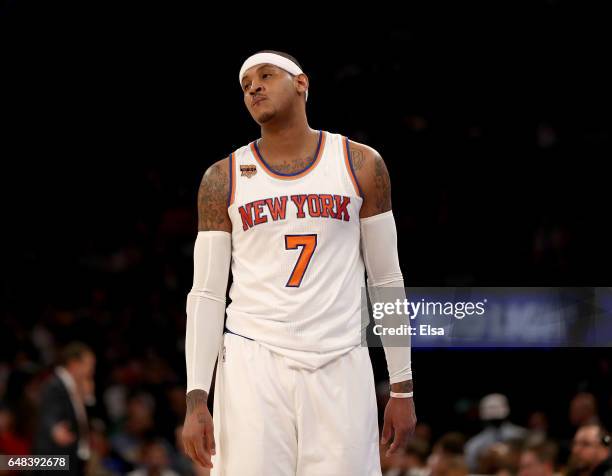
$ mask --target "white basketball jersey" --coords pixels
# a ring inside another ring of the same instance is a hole
[[[353,171],[347,138],[321,130],[315,159],[309,167],[295,174],[282,174],[270,168],[254,142],[235,151],[229,158],[231,181],[228,211],[232,224],[232,265],[233,283],[231,287],[226,326],[229,331],[257,341],[287,355],[342,352],[360,344],[361,317],[360,312],[361,288],[365,286],[363,261],[360,249],[360,229],[359,214],[363,199]]]

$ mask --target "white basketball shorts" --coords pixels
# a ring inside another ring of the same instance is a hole
[[[380,476],[379,437],[373,372],[367,348],[358,346],[322,367],[315,370],[304,369],[291,360],[266,348],[255,341],[226,332],[219,358],[215,387],[213,416],[215,432],[216,454],[212,459],[213,465],[212,476]]]

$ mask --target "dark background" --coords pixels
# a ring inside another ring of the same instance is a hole
[[[419,1],[401,10],[355,14],[355,8],[333,13],[329,6],[295,5],[293,13],[262,4],[237,6],[228,14],[203,6],[164,2],[154,6],[113,2],[78,4],[4,1],[0,10],[2,143],[3,269],[0,356],[5,376],[26,375],[5,392],[5,401],[21,398],[25,387],[49,370],[55,349],[74,338],[90,343],[98,353],[97,390],[100,398],[118,371],[135,363],[159,372],[153,377],[142,374],[125,384],[132,392],[145,388],[163,402],[163,388],[184,385],[184,307],[192,276],[192,253],[196,232],[196,193],[202,175],[210,164],[260,136],[244,105],[236,77],[243,60],[260,49],[280,49],[297,57],[312,81],[307,109],[311,127],[340,133],[378,149],[390,170],[404,279],[409,286],[606,286],[612,266],[608,161],[611,155],[609,32],[604,8],[587,2],[535,1],[522,4],[474,3],[452,6]],[[593,391],[609,424],[611,409],[610,349],[488,350],[414,350],[417,415],[439,434],[451,429],[474,433],[478,426],[472,410],[480,397],[494,390],[508,394],[516,423],[524,424],[531,410],[545,410],[558,435],[572,435],[566,416],[570,398],[579,390]],[[377,378],[385,379],[384,360],[376,349],[374,355]],[[38,343],[33,330],[43,328],[51,343]],[[472,412],[459,409],[466,400]]]

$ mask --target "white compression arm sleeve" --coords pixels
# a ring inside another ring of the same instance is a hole
[[[194,273],[193,286],[187,297],[186,309],[187,317],[185,348],[187,379],[187,393],[195,389],[199,389],[209,392],[215,364],[222,341],[226,300],[225,298],[231,259],[231,234],[223,231],[200,231],[197,236],[194,249]]]
[[[403,302],[406,298],[403,278],[399,263],[396,227],[392,211],[388,211],[377,215],[361,219],[361,246],[368,279],[368,287],[372,303],[378,298],[371,295],[381,288],[390,288],[384,291],[385,301],[394,301],[398,299]],[[402,346],[392,346],[384,345],[386,339],[382,339],[391,384],[412,379],[411,362],[411,352],[409,336],[403,338],[409,340]],[[410,324],[408,315],[397,318],[397,324]]]

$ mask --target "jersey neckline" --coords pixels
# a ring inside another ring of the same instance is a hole
[[[255,159],[262,167],[267,174],[275,178],[286,180],[294,180],[302,177],[306,175],[316,167],[322,157],[326,141],[326,134],[323,130],[319,130],[319,138],[315,155],[315,159],[310,164],[300,171],[288,174],[276,171],[268,165],[261,154],[257,145],[257,141],[253,141],[250,145],[251,150]]]

